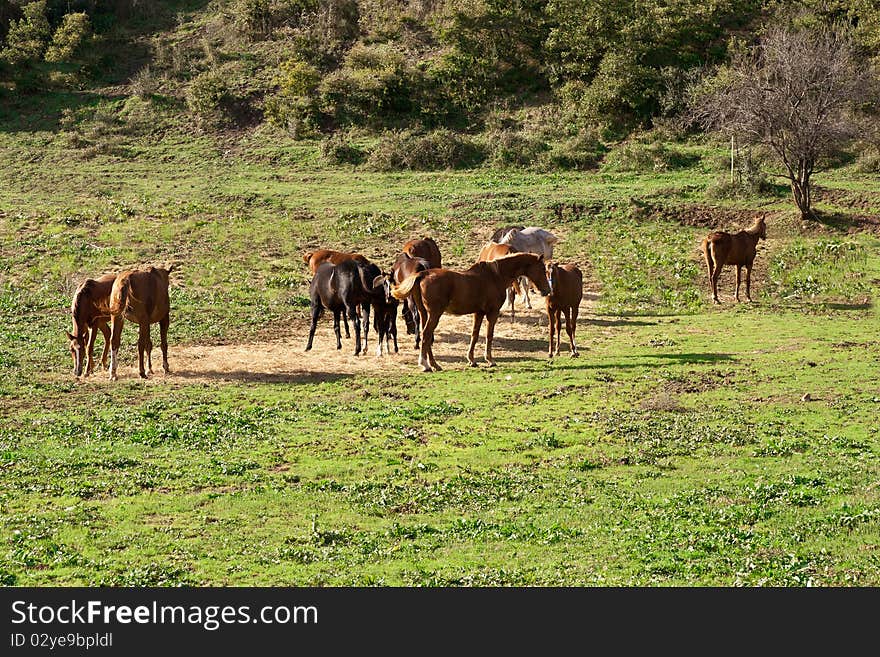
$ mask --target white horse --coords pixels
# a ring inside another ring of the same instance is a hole
[[[553,259],[553,247],[560,240],[552,233],[542,228],[534,226],[529,226],[520,230],[514,229],[507,231],[497,242],[503,244],[508,244],[517,251],[533,253],[544,256],[545,262]],[[530,281],[521,279],[520,286],[523,291],[526,308],[532,309],[529,297]],[[513,309],[513,296],[510,300],[511,311]]]

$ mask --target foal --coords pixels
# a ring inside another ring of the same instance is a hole
[[[514,247],[509,244],[503,244],[489,240],[482,248],[478,256],[477,262],[489,262],[497,258],[519,252]],[[511,314],[511,320],[515,322],[515,297],[520,290],[524,290],[525,297],[528,299],[529,280],[525,277],[521,277],[513,281],[507,292],[507,300]]]
[[[578,357],[579,353],[575,345],[574,337],[579,307],[583,294],[582,273],[576,266],[571,264],[559,265],[555,263],[546,263],[546,272],[551,291],[546,298],[546,305],[549,322],[549,357],[558,356],[560,352],[561,334],[561,314],[565,315],[566,331],[569,337],[571,357]]]
[[[94,368],[94,345],[99,329],[104,337],[104,347],[101,360],[102,365],[106,370],[108,353],[110,348],[111,336],[108,322],[110,318],[109,301],[113,283],[116,278],[116,274],[107,274],[97,279],[87,279],[79,286],[74,294],[71,305],[72,333],[67,332],[67,336],[70,341],[70,350],[74,363],[74,376],[90,375]]]
[[[750,279],[758,241],[766,238],[766,232],[765,215],[760,215],[748,229],[732,234],[720,231],[711,233],[704,238],[701,244],[701,249],[708,272],[710,290],[715,304],[721,303],[718,297],[717,284],[724,265],[735,265],[737,275],[736,280],[735,297],[736,301],[740,301],[739,293],[742,267],[746,267],[746,298],[751,303],[750,290]]]

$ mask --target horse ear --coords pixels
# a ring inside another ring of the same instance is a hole
[[[380,274],[373,279],[373,289],[377,289],[383,286],[386,279],[386,275]]]
[[[539,262],[544,262],[545,260],[544,255],[543,253],[539,255]]]
[[[167,271],[169,274],[173,272],[176,268],[177,267],[176,263],[173,263],[168,266]]]

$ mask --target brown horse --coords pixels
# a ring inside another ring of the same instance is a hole
[[[549,344],[548,357],[558,356],[560,352],[561,334],[561,314],[565,316],[566,329],[570,342],[570,356],[575,358],[579,355],[574,338],[579,307],[583,296],[583,280],[581,271],[573,264],[560,265],[556,263],[546,263],[546,273],[551,291],[546,298],[546,307],[549,320]]]
[[[518,252],[516,248],[508,244],[500,244],[491,240],[484,245],[479,253],[477,262],[486,262]],[[515,321],[515,296],[520,293],[521,289],[525,289],[527,295],[528,285],[528,279],[521,284],[519,279],[515,279],[508,289],[507,294],[507,299],[511,315],[512,321]]]
[[[171,265],[168,269],[152,267],[146,270],[131,270],[121,273],[113,284],[109,304],[111,319],[111,341],[110,380],[117,380],[117,357],[121,339],[122,328],[126,319],[139,325],[138,349],[139,371],[141,378],[147,378],[148,373],[152,373],[151,354],[153,344],[150,338],[150,324],[159,323],[164,373],[170,373],[167,357],[167,332],[170,320],[169,277],[175,266]],[[146,353],[147,370],[144,367],[144,357]]]
[[[406,242],[402,248],[402,252],[407,254],[412,258],[421,258],[428,262],[431,268],[438,268],[442,267],[442,257],[437,243],[429,237],[418,239],[413,239]]]
[[[112,286],[116,278],[116,274],[107,274],[97,279],[88,279],[81,283],[74,294],[71,305],[72,333],[68,332],[66,334],[70,342],[69,348],[73,359],[75,376],[90,375],[94,368],[94,345],[98,330],[104,335],[104,347],[101,360],[102,366],[106,369],[111,336],[108,322],[110,318],[109,303]]]
[[[442,257],[437,243],[430,237],[425,237],[418,239],[412,239],[404,243],[398,256],[392,266],[392,273],[393,283],[398,284],[407,277],[423,269],[442,267]],[[410,299],[402,304],[401,313],[407,328],[407,332],[415,335],[415,347],[419,349],[420,339],[419,315],[414,300]]]
[[[760,215],[748,229],[732,234],[725,232],[713,232],[706,236],[701,243],[701,249],[708,273],[710,291],[715,303],[721,303],[718,297],[717,284],[724,265],[736,265],[736,282],[735,297],[736,301],[740,301],[739,294],[742,268],[746,267],[746,298],[751,303],[750,290],[750,279],[758,241],[766,238],[766,230],[765,215]]]
[[[519,276],[527,276],[545,296],[551,291],[545,273],[543,256],[526,253],[516,253],[488,262],[476,263],[463,272],[440,268],[422,271],[408,277],[399,285],[392,288],[392,295],[400,301],[413,295],[417,304],[422,324],[421,348],[419,363],[425,372],[441,369],[434,357],[432,349],[435,329],[444,311],[456,315],[474,314],[474,321],[467,361],[475,367],[474,351],[483,319],[487,319],[487,334],[485,358],[490,367],[495,365],[491,351],[494,329],[509,286]]]
[[[324,262],[329,262],[335,265],[347,260],[355,260],[367,264],[368,261],[366,257],[357,253],[344,252],[326,249],[320,249],[315,251],[307,252],[303,253],[303,261],[307,264],[312,275],[315,274],[319,265]]]

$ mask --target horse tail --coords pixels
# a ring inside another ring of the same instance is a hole
[[[417,283],[427,274],[427,270],[422,270],[406,278],[398,285],[392,286],[391,293],[395,298],[401,301],[406,299],[413,293]]]
[[[125,272],[119,276],[113,286],[110,298],[109,306],[111,315],[117,315],[127,311],[130,294],[131,283],[130,279],[133,272]]]

